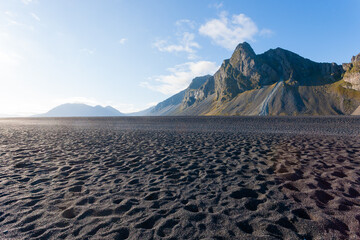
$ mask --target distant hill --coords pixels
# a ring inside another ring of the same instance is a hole
[[[144,115],[241,115],[339,115],[360,114],[360,54],[352,58],[349,64],[338,65],[334,63],[318,63],[302,57],[292,52],[279,48],[269,50],[261,54],[256,54],[248,43],[244,42],[238,45],[230,59],[224,60],[220,68],[214,75],[195,78],[188,88],[178,93],[153,107],[143,112]]]
[[[125,115],[114,108],[110,106],[104,107],[98,105],[93,107],[85,104],[71,103],[66,103],[68,104],[63,104],[56,107],[47,112],[47,113],[36,115],[33,117],[90,117],[111,116],[125,116]]]

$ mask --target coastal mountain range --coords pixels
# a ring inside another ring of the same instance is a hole
[[[290,51],[281,48],[271,49],[261,54],[256,54],[249,44],[245,42],[237,46],[230,59],[224,60],[219,70],[212,76],[196,77],[191,83],[188,88],[145,111],[146,115],[160,116],[167,115],[285,115],[339,115],[360,114],[360,54],[352,58],[351,63],[340,65],[333,63],[318,63],[302,57]]]
[[[261,54],[256,54],[250,45],[245,42],[237,46],[230,59],[224,60],[218,71],[213,75],[195,77],[187,88],[150,108],[136,113],[124,114],[109,106],[105,107],[99,106],[92,107],[84,104],[64,104],[57,107],[44,114],[37,115],[37,117],[101,116],[166,116],[187,115],[191,116],[208,115],[233,115],[252,116],[282,115],[286,116],[307,115],[360,115],[360,54],[352,57],[351,62],[340,65],[333,63],[318,63],[302,57],[295,53],[281,48],[271,49]]]

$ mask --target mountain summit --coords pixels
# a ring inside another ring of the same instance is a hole
[[[295,53],[281,48],[271,49],[261,54],[256,54],[249,44],[245,42],[237,46],[230,59],[224,60],[220,68],[214,75],[195,78],[188,88],[160,103],[149,111],[148,115],[328,115],[351,114],[360,104],[360,93],[359,89],[360,79],[360,55],[352,58],[352,63],[341,66],[334,63],[318,63],[302,57]]]
[[[123,114],[114,108],[110,106],[104,107],[98,105],[93,107],[85,104],[71,103],[66,103],[68,104],[63,104],[56,107],[52,109],[46,113],[35,116],[38,117],[84,117],[117,116],[124,116],[124,114]]]

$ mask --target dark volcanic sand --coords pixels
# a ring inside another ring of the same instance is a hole
[[[0,120],[0,239],[205,239],[360,239],[360,118],[351,117],[309,118],[220,117],[140,118],[7,119]]]

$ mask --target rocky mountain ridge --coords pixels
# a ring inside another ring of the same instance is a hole
[[[331,115],[352,114],[360,104],[360,92],[357,85],[360,81],[358,77],[359,72],[360,54],[352,58],[351,64],[338,65],[334,63],[318,63],[302,57],[292,52],[280,48],[272,49],[257,55],[248,43],[244,42],[238,45],[230,59],[224,60],[220,68],[214,75],[195,78],[188,88],[160,103],[151,110],[147,115]]]

